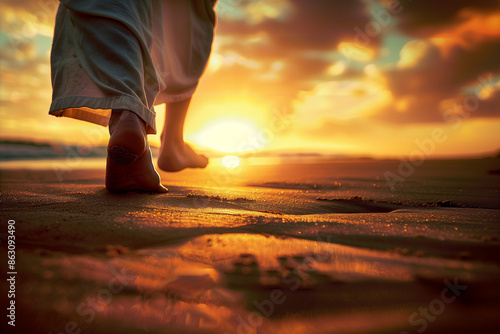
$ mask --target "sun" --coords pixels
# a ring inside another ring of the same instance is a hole
[[[261,130],[252,120],[242,117],[221,117],[208,123],[195,133],[191,134],[189,139],[197,145],[197,146],[207,148],[226,153],[238,153],[262,149],[267,143],[262,138]]]
[[[240,163],[240,159],[236,156],[232,155],[227,155],[229,156],[224,156],[221,161],[222,166],[226,167],[227,168],[235,168],[239,167]]]

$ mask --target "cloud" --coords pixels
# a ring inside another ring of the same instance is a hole
[[[234,36],[245,37],[254,36],[260,33],[265,33],[270,39],[271,45],[275,48],[285,47],[284,51],[292,49],[299,50],[326,50],[334,48],[343,40],[352,41],[355,33],[353,29],[357,24],[362,24],[370,20],[366,12],[364,3],[360,0],[337,2],[326,0],[288,0],[289,13],[285,18],[264,20],[257,23],[236,20],[226,22],[218,28],[218,33],[224,35],[228,34]]]
[[[0,58],[0,83],[2,87],[0,91],[0,115],[2,119],[1,130],[2,136],[30,137],[36,134],[50,139],[50,134],[45,131],[45,127],[51,123],[47,115],[51,97],[49,57],[50,44],[58,1],[50,0],[3,0],[0,15],[2,25],[0,33],[0,45],[1,49]],[[44,128],[39,125],[43,122]]]
[[[354,26],[363,25],[370,20],[365,4],[362,0],[346,1],[314,0],[281,0],[279,1],[240,1],[241,6],[234,6],[234,11],[245,11],[246,15],[237,15],[220,23],[217,29],[217,37],[220,42],[216,52],[222,55],[228,52],[234,52],[248,59],[257,61],[261,64],[260,71],[266,74],[273,71],[273,67],[278,62],[281,67],[279,75],[247,76],[248,73],[239,74],[238,70],[234,72],[235,76],[251,79],[253,86],[263,88],[266,84],[266,79],[272,78],[273,85],[283,85],[280,90],[286,90],[291,99],[298,90],[311,89],[318,80],[322,78],[330,66],[343,57],[337,49],[342,42],[353,42],[355,35]],[[269,3],[281,9],[280,15],[269,15],[260,20],[247,19],[253,15],[253,10],[258,7],[260,11],[265,11]],[[370,47],[375,49],[380,40],[376,37]]]
[[[293,102],[297,120],[303,124],[307,124],[311,122],[316,122],[324,117],[340,120],[344,120],[356,118],[363,118],[370,115],[375,107],[387,105],[390,98],[390,94],[381,83],[367,76],[354,80],[332,81],[319,84],[313,89],[309,91],[301,91]],[[311,117],[311,111],[314,111],[315,117]]]
[[[494,106],[500,104],[498,88],[494,88],[488,98],[478,99],[475,90],[495,86],[495,81],[485,84],[486,78],[494,78],[500,75],[500,0],[469,1],[465,0],[438,2],[422,0],[420,1],[401,1],[404,10],[398,15],[398,27],[403,33],[417,39],[407,43],[400,52],[400,59],[396,66],[390,66],[383,73],[387,87],[392,93],[393,103],[378,110],[377,118],[391,123],[442,122],[444,115],[452,108],[463,108],[464,101],[475,97],[478,103],[470,117],[500,117],[500,108]],[[380,1],[385,4],[390,1]]]
[[[408,43],[401,51],[401,57],[397,67],[387,70],[383,74],[387,87],[391,92],[393,99],[393,103],[380,109],[376,117],[394,123],[431,122],[442,122],[444,115],[449,108],[455,104],[462,105],[467,98],[467,90],[473,89],[472,96],[478,95],[474,90],[496,85],[492,78],[500,73],[500,40],[483,42],[471,50],[456,44],[447,55],[435,44],[428,40],[416,40]],[[500,117],[500,109],[491,106],[499,102],[497,94],[491,94],[488,99],[480,100],[476,97],[478,105],[471,117]],[[452,103],[443,104],[444,100]]]
[[[2,22],[2,32],[14,38],[23,40],[31,38],[38,34],[46,36],[52,36],[55,20],[55,16],[59,3],[57,0],[2,0],[2,9],[0,12],[0,19]]]
[[[432,0],[426,0],[410,1],[400,0],[403,9],[398,16],[398,27],[407,35],[418,38],[433,37],[439,32],[448,30],[450,27],[457,26],[464,23],[468,18],[463,15],[470,11],[479,14],[486,14],[493,11],[498,12],[500,8],[500,0],[480,0],[474,1],[464,0],[442,1],[437,2]],[[379,2],[386,3],[391,2],[395,0],[382,0]]]
[[[227,40],[220,45],[219,52],[235,52],[260,64],[258,71],[271,75],[255,75],[255,71],[234,66],[213,74],[223,83],[235,77],[245,78],[232,84],[232,89],[251,90],[258,95],[278,91],[294,100],[293,107],[299,115],[302,109],[313,110],[317,118],[328,112],[338,115],[355,115],[397,124],[409,124],[427,122],[443,122],[443,114],[447,111],[446,102],[461,104],[467,96],[466,91],[479,85],[479,78],[490,74],[494,76],[500,73],[499,34],[493,34],[498,10],[497,1],[481,1],[471,4],[465,1],[436,3],[428,1],[401,1],[402,11],[397,15],[398,28],[409,36],[422,37],[408,42],[401,51],[399,62],[380,68],[378,75],[377,92],[359,89],[377,102],[364,107],[370,99],[342,93],[343,87],[357,81],[360,87],[366,86],[367,79],[352,61],[358,60],[358,64],[376,63],[381,40],[392,28],[382,29],[380,34],[371,38],[364,53],[357,57],[349,57],[348,61],[340,54],[344,46],[362,47],[356,40],[356,27],[365,27],[367,23],[373,20],[373,10],[362,1],[349,2],[289,0],[286,13],[278,18],[268,18],[258,21],[246,19],[234,19],[220,25],[218,34]],[[498,117],[498,111],[492,106],[497,102],[497,94],[490,94],[490,98],[481,100],[479,106],[471,117]],[[332,89],[331,97],[318,92],[328,86]],[[278,62],[282,65],[279,72],[274,73],[271,65]],[[352,112],[363,108],[372,112]],[[479,23],[487,26],[485,30]]]

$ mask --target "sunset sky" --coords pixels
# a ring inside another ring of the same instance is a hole
[[[219,21],[211,60],[194,99],[186,127],[187,139],[199,147],[226,152],[271,151],[297,153],[307,152],[383,156],[408,156],[432,140],[434,148],[426,154],[434,156],[451,156],[490,153],[500,150],[500,0],[415,1],[367,0],[221,0],[218,6]],[[0,138],[29,139],[87,145],[105,145],[107,140],[107,128],[71,119],[48,116],[51,94],[49,55],[57,0],[1,0],[0,37]],[[162,105],[157,109],[159,130],[163,121]],[[158,136],[151,136],[152,144],[158,143]]]

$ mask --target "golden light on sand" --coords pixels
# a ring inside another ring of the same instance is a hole
[[[199,146],[215,150],[220,152],[231,153],[236,153],[260,149],[266,146],[266,143],[260,140],[260,130],[256,123],[249,119],[241,117],[222,117],[207,124],[198,131],[190,136],[192,141]]]
[[[226,167],[227,168],[235,168],[239,166],[240,164],[240,160],[237,156],[229,155],[228,156],[224,156],[221,161],[222,166]]]

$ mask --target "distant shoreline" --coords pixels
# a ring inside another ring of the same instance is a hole
[[[12,161],[29,161],[49,159],[56,159],[76,158],[80,159],[97,158],[105,158],[107,153],[107,146],[90,146],[72,145],[59,143],[39,142],[24,140],[12,140],[0,139],[0,169],[3,162]],[[272,164],[276,164],[277,159],[286,163],[293,162],[316,163],[323,162],[327,163],[331,162],[346,161],[350,162],[357,161],[390,161],[399,160],[398,157],[392,157],[380,156],[336,154],[328,154],[313,152],[293,152],[271,151],[232,153],[217,152],[212,150],[200,149],[200,151],[211,158],[220,158],[229,155],[236,155],[241,158],[247,158],[267,160],[275,160]],[[426,161],[439,160],[463,160],[493,158],[500,158],[500,151],[458,156],[430,156]],[[157,157],[159,148],[151,146],[153,157]]]

